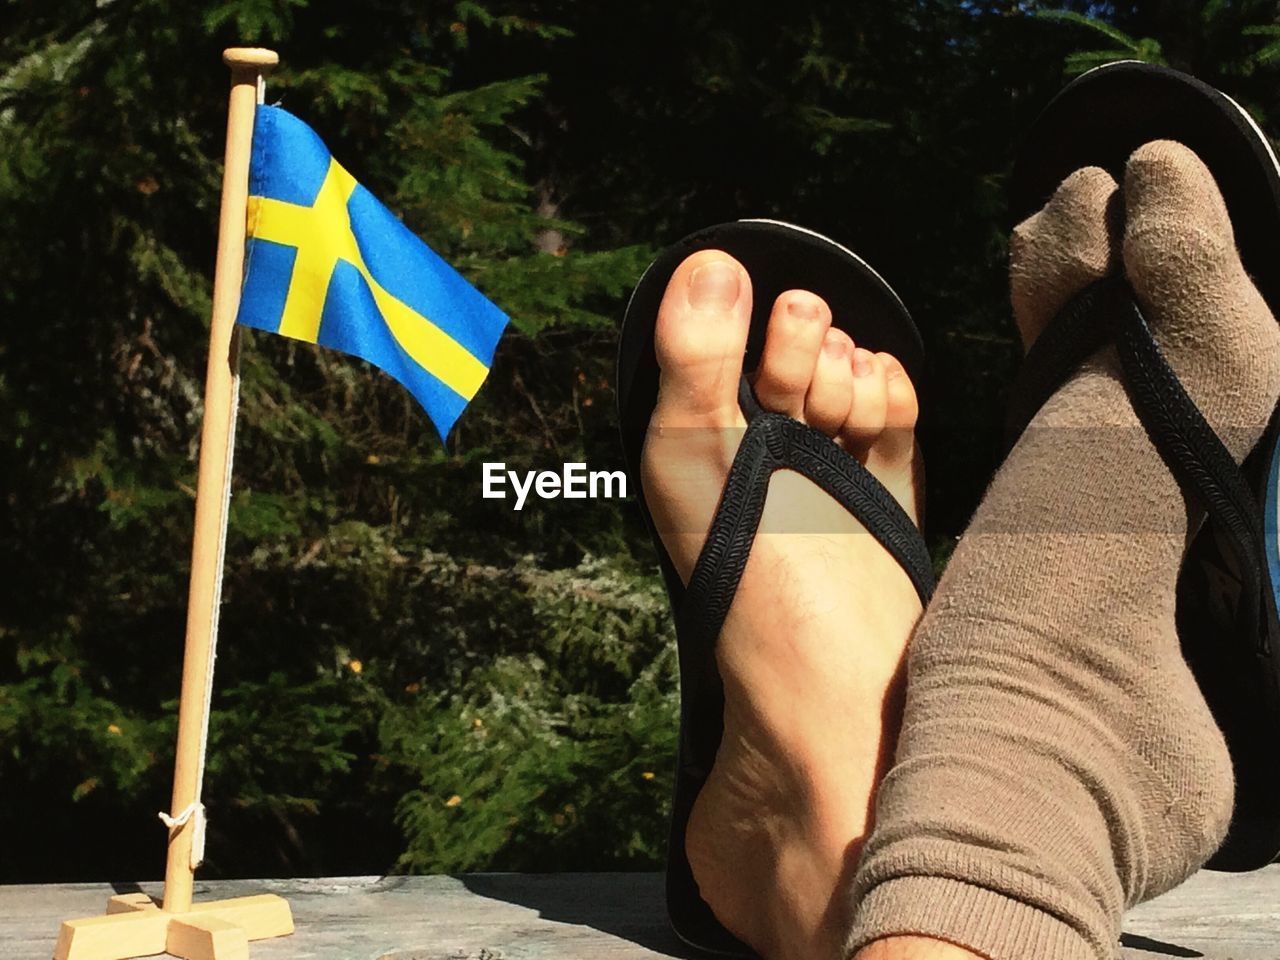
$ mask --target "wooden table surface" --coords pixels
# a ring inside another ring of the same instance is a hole
[[[251,944],[252,960],[616,960],[687,956],[667,927],[663,913],[661,878],[655,874],[485,874],[456,877],[333,878],[272,881],[217,881],[197,884],[197,901],[271,892],[288,897],[298,929],[293,936]],[[1242,876],[1202,872],[1176,891],[1135,910],[1127,920],[1123,960],[1177,957],[1216,960],[1280,960],[1280,869],[1280,865]],[[140,890],[159,896],[160,884],[68,884],[0,886],[0,956],[6,960],[50,960],[60,920],[101,913],[109,895]]]

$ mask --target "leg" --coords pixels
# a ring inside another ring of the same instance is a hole
[[[887,939],[909,934],[949,939],[993,960],[1103,960],[1114,956],[1122,911],[1181,882],[1204,862],[1223,836],[1232,808],[1232,770],[1224,743],[1180,654],[1173,618],[1176,575],[1185,545],[1198,520],[1134,416],[1110,350],[1090,360],[1044,407],[994,479],[915,636],[910,655],[911,685],[896,766],[881,785],[876,825],[854,883],[859,903],[849,948],[859,959],[911,957]],[[1093,226],[1056,224],[1053,203],[1015,239],[1014,295],[1021,321],[1033,320],[1037,299],[1072,292],[1050,268],[1065,263],[1083,289],[1098,264],[1121,261],[1167,357],[1197,404],[1239,460],[1255,444],[1280,395],[1280,330],[1240,265],[1224,205],[1209,172],[1186,148],[1162,141],[1137,150],[1126,168],[1123,246],[1108,232],[1106,190],[1075,209],[1092,211]],[[1083,238],[1100,247],[1073,256],[1063,253]],[[1098,187],[1098,172],[1075,178]]]

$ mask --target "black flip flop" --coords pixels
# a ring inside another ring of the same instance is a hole
[[[704,547],[686,588],[662,545],[642,496],[638,498],[657,550],[676,622],[681,682],[681,725],[667,871],[667,904],[673,930],[688,944],[705,952],[748,957],[752,952],[719,924],[699,894],[684,852],[684,837],[690,811],[712,765],[723,733],[723,691],[713,650],[754,541],[771,474],[784,467],[808,476],[861,521],[907,572],[924,604],[935,585],[928,549],[914,524],[879,481],[823,434],[787,417],[761,410],[744,377],[739,397],[748,423]],[[656,402],[659,371],[653,341],[657,312],[666,286],[681,261],[700,249],[721,249],[737,259],[751,276],[754,304],[744,370],[754,370],[760,356],[769,312],[778,295],[789,289],[807,289],[826,299],[836,325],[867,350],[892,352],[918,387],[923,382],[923,349],[919,334],[900,299],[879,275],[853,253],[819,234],[776,221],[748,220],[702,229],[664,251],[645,272],[629,302],[621,333],[617,380],[621,435],[631,477],[637,477],[645,433]]]
[[[1277,537],[1277,479],[1280,474],[1280,418],[1275,417],[1243,467],[1238,469],[1161,356],[1127,282],[1120,276],[1100,282],[1066,307],[1029,353],[1014,390],[1009,426],[1014,438],[1078,363],[1104,343],[1115,342],[1133,406],[1158,451],[1185,491],[1206,507],[1208,518],[1189,548],[1179,579],[1177,621],[1183,651],[1229,744],[1237,781],[1236,807],[1228,838],[1208,866],[1224,870],[1254,870],[1280,857],[1280,623],[1277,619],[1277,592],[1280,588],[1280,541]],[[1142,144],[1159,139],[1178,141],[1195,152],[1212,172],[1225,199],[1243,263],[1275,316],[1280,317],[1280,165],[1266,136],[1233,99],[1188,75],[1138,62],[1118,62],[1090,71],[1066,87],[1037,119],[1014,170],[1009,194],[1015,223],[1038,211],[1065,177],[1082,166],[1103,166],[1120,182],[1128,156]]]

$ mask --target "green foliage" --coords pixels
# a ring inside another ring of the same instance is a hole
[[[310,122],[349,170],[514,318],[489,381],[443,448],[408,394],[366,364],[281,338],[247,334],[207,784],[210,875],[653,866],[661,859],[676,733],[676,685],[669,612],[632,504],[555,501],[513,513],[480,498],[480,463],[498,459],[521,471],[581,459],[600,469],[620,464],[611,410],[615,318],[654,249],[712,221],[773,216],[821,230],[860,251],[906,296],[931,352],[925,431],[933,554],[942,561],[984,487],[1000,445],[1002,394],[1019,352],[1006,310],[1004,179],[1017,139],[1067,76],[1114,55],[1164,61],[1218,84],[1268,122],[1280,116],[1274,0],[1109,4],[974,0],[818,2],[760,7],[722,0],[614,5],[545,0],[373,0],[354,8],[337,0],[42,1],[0,11],[0,286],[0,474],[7,478],[0,541],[9,572],[0,607],[0,832],[8,838],[0,880],[53,879],[50,864],[75,862],[82,877],[155,875],[170,782],[225,107],[224,45],[270,43],[283,55],[267,94]],[[53,834],[20,828],[35,818],[60,825]]]
[[[1114,47],[1095,50],[1071,52],[1066,59],[1065,66],[1067,74],[1076,75],[1117,60],[1136,60],[1163,65],[1165,61],[1160,43],[1152,38],[1135,39],[1103,20],[1070,10],[1041,10],[1036,13],[1040,18],[1083,27],[1114,42]]]
[[[1263,47],[1252,54],[1248,61],[1251,66],[1263,66],[1271,63],[1280,58],[1280,25],[1271,24],[1246,27],[1242,33],[1246,36],[1259,36],[1269,38]]]
[[[382,736],[389,760],[413,771],[417,785],[400,799],[397,813],[408,842],[399,866],[413,870],[614,868],[655,863],[661,856],[677,716],[665,594],[650,580],[624,575],[606,563],[588,558],[574,570],[544,573],[527,560],[512,569],[466,574],[501,580],[523,599],[522,621],[530,625],[529,650],[499,658],[482,670],[472,671],[451,692],[425,696],[420,680],[408,685],[409,699],[384,713]]]
[[[565,30],[487,4],[379,5],[366,17],[334,16],[338,6],[305,0],[209,3],[197,16],[166,0],[118,0],[92,8],[57,2],[9,25],[0,44],[0,203],[10,228],[0,267],[0,291],[7,316],[0,418],[10,508],[0,526],[7,556],[20,559],[0,617],[0,775],[17,799],[0,809],[0,823],[52,807],[70,828],[60,832],[89,873],[131,862],[122,846],[156,847],[152,811],[166,807],[178,675],[225,98],[218,50],[233,42],[284,42],[285,66],[271,79],[271,94],[311,121],[354,174],[517,319],[489,388],[449,451],[440,448],[423,416],[396,384],[357,361],[268,337],[245,337],[242,401],[206,799],[212,811],[211,870],[304,870],[344,855],[334,826],[362,818],[377,842],[362,852],[366,871],[387,868],[400,856],[392,820],[403,785],[420,777],[416,766],[378,743],[407,675],[421,676],[424,704],[466,687],[506,658],[530,657],[527,636],[550,625],[503,591],[521,586],[492,577],[446,585],[446,569],[520,570],[552,578],[577,569],[591,548],[629,569],[616,507],[588,508],[593,526],[576,531],[548,516],[534,537],[478,499],[480,459],[537,461],[548,447],[578,460],[609,431],[605,376],[612,309],[647,262],[641,245],[592,248],[578,224],[540,211],[527,169],[532,154],[514,119],[539,102],[547,79],[537,73],[473,79],[478,44],[518,38],[549,45]],[[656,619],[636,616],[648,660],[625,665],[626,680],[564,716],[584,720],[583,742],[605,737],[589,725],[621,709],[630,686],[664,651]],[[7,876],[36,876],[54,851],[29,849],[6,858]],[[85,836],[102,836],[100,817],[125,812],[127,828],[85,848]],[[549,338],[571,336],[588,355],[557,354]],[[546,379],[564,386],[535,397],[524,385]],[[578,397],[570,418],[561,412],[566,396]],[[587,694],[565,686],[559,699]],[[520,559],[540,539],[543,552]]]
[[[1133,59],[1173,66],[1212,82],[1230,80],[1222,85],[1236,88],[1235,97],[1242,100],[1241,82],[1250,90],[1258,82],[1253,79],[1280,55],[1280,27],[1275,23],[1280,13],[1274,0],[1209,0],[1200,4],[1166,0],[1128,5],[1100,4],[1067,5],[1084,9],[1040,10],[1035,13],[1039,19],[1054,21],[1078,35],[1105,38],[1111,45],[1102,49],[1074,50],[1064,59],[1068,74],[1077,74],[1117,59]],[[1254,105],[1254,109],[1265,114],[1267,109]],[[1262,44],[1248,38],[1263,37]]]

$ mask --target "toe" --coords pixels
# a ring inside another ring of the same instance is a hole
[[[903,365],[891,354],[881,353],[877,355],[885,371],[886,402],[885,428],[869,453],[869,464],[872,460],[887,465],[909,464],[914,454],[915,446],[915,429],[918,417],[918,401],[914,387]]]
[[[914,387],[903,365],[888,352],[870,355],[874,370],[856,379],[854,405],[842,434],[845,448],[860,459],[872,474],[880,480],[912,519],[919,524],[923,469],[915,439],[915,429],[918,413],[918,401]]]
[[[1137,149],[1126,164],[1125,185],[1127,216],[1125,244],[1139,254],[1151,246],[1146,240],[1175,226],[1184,234],[1195,234],[1197,260],[1209,256],[1217,266],[1232,260],[1234,253],[1234,235],[1224,200],[1210,171],[1193,151],[1176,141],[1153,141]]]
[[[1124,252],[1125,270],[1140,299],[1159,310],[1189,296],[1196,300],[1196,287],[1215,288],[1235,283],[1244,276],[1225,203],[1211,173],[1191,150],[1173,141],[1154,141],[1137,149],[1127,163],[1125,178],[1126,222]],[[1199,313],[1199,307],[1188,312]]]
[[[850,337],[843,331],[833,328],[826,332],[819,354],[811,383],[804,402],[804,419],[811,426],[831,436],[835,436],[847,419],[853,402],[854,379],[851,365],[854,345]]]
[[[888,408],[888,398],[886,368],[881,356],[858,346],[853,353],[851,368],[854,382],[853,399],[849,415],[841,431],[841,438],[847,450],[864,459],[871,446],[884,432]]]
[[[1124,270],[1157,338],[1183,384],[1229,446],[1245,451],[1273,413],[1280,369],[1273,359],[1280,353],[1280,330],[1241,262],[1227,208],[1213,176],[1202,161],[1188,148],[1173,141],[1155,141],[1142,146],[1129,158],[1125,174],[1126,225],[1123,248]]]
[[[1044,208],[1016,227],[1011,238],[1010,291],[1014,314],[1025,344],[1029,347],[1048,322],[1082,289],[1113,271],[1117,260],[1119,223],[1121,219],[1119,189],[1111,175],[1099,167],[1078,169],[1064,180]]]
[[[731,423],[739,417],[737,397],[750,321],[751,303],[750,279],[744,268],[728,254],[717,250],[699,251],[682,262],[669,281],[658,315],[655,331],[655,349],[661,372],[657,415],[665,425],[697,425],[713,422]]]
[[[762,359],[754,386],[759,401],[766,409],[798,418],[802,416],[808,391],[813,378],[825,336],[831,324],[831,313],[826,303],[819,297],[807,291],[793,290],[780,295],[774,305],[768,324]]]

